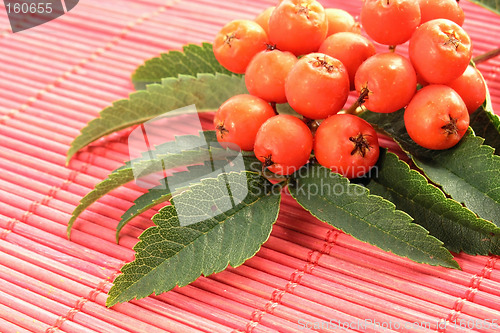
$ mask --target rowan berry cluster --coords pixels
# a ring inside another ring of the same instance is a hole
[[[429,149],[447,149],[456,144],[464,135],[469,125],[469,115],[483,103],[486,93],[481,74],[469,64],[471,59],[471,40],[462,27],[464,15],[456,0],[364,0],[360,15],[361,25],[347,12],[337,9],[324,8],[317,0],[281,0],[276,7],[269,7],[254,20],[236,20],[227,24],[217,35],[214,44],[214,56],[227,70],[244,75],[249,94],[234,96],[221,105],[214,118],[218,141],[236,144],[241,150],[252,150],[267,169],[279,175],[288,175],[307,163],[313,157],[322,165],[349,178],[355,178],[364,174],[377,162],[379,151],[377,133],[369,123],[353,114],[359,108],[380,113],[390,113],[405,108],[404,120],[408,134],[418,144]],[[276,113],[276,103],[287,103],[303,118]],[[409,58],[395,52],[396,46],[409,41]],[[356,91],[357,100],[349,109],[343,109],[351,91]],[[390,46],[386,53],[377,53],[372,41]],[[368,38],[361,35],[361,26]]]

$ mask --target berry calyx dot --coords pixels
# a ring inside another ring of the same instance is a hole
[[[448,40],[443,44],[446,45],[450,45],[450,44],[454,46],[457,51],[458,49],[458,48],[461,44],[461,42],[459,38],[459,36],[456,31],[446,31],[448,32],[443,32],[448,36]]]
[[[302,3],[297,6],[297,14],[305,14],[308,19],[309,19],[309,10],[310,10],[306,4],[305,4]]]
[[[449,135],[457,134],[458,133],[457,120],[459,119],[450,117],[450,119],[449,123],[441,127],[441,129],[442,129]]]
[[[263,170],[264,170],[273,165],[274,165],[274,161],[272,159],[272,154],[270,154],[266,156],[262,156],[264,159],[263,166]]]
[[[221,138],[224,138],[224,135],[230,132],[224,127],[224,122],[222,122],[220,123],[216,126],[216,130],[220,135]]]
[[[365,136],[361,133],[360,133],[355,137],[350,137],[349,140],[354,143],[354,147],[352,151],[351,150],[351,155],[358,153],[363,157],[365,157],[366,153],[370,150],[371,146],[370,146],[368,141]]]
[[[266,43],[266,51],[272,51],[276,49],[277,49],[277,45],[275,44]]]
[[[325,69],[328,73],[332,73],[335,69],[335,66],[329,62],[325,55],[322,59],[319,55],[313,63],[314,66],[317,67],[321,67]]]
[[[232,40],[236,38],[236,35],[233,31],[233,33],[226,35],[225,35],[224,39],[224,43],[228,45],[230,48],[231,46]]]

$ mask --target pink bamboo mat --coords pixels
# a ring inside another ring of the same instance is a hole
[[[111,282],[123,263],[133,259],[132,248],[141,232],[150,225],[151,212],[144,214],[124,229],[119,244],[114,243],[114,230],[121,215],[143,190],[132,185],[116,190],[89,208],[75,225],[71,242],[66,239],[66,225],[72,211],[82,196],[128,157],[123,135],[112,135],[77,155],[68,168],[64,166],[66,151],[83,126],[114,100],[126,97],[133,89],[129,79],[131,72],[146,59],[170,49],[179,49],[183,44],[209,41],[226,21],[238,18],[253,18],[266,7],[274,4],[275,0],[127,0],[83,0],[68,14],[43,26],[11,35],[4,7],[0,3],[0,332],[299,332],[304,332],[304,325],[324,324],[317,331],[339,331],[339,327],[326,326],[326,322],[352,324],[343,331],[365,332],[494,332],[484,321],[500,320],[500,264],[497,257],[475,257],[461,254],[456,257],[464,271],[442,269],[413,263],[359,242],[310,217],[288,198],[284,199],[282,212],[269,240],[255,257],[237,269],[230,269],[168,293],[106,308],[104,304]],[[500,18],[466,1],[460,1],[468,17],[464,26],[472,36],[475,56],[499,46]],[[500,58],[479,65],[489,84],[495,109],[500,110]],[[321,0],[325,6],[343,8],[357,16],[362,1]],[[449,324],[445,329],[435,326],[447,320],[467,324],[474,328],[462,329]],[[370,324],[366,320],[392,326],[392,330]]]

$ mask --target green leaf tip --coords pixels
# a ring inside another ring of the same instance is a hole
[[[236,267],[254,255],[268,238],[272,227],[278,216],[281,195],[273,190],[273,185],[264,178],[252,172],[245,171],[238,173],[233,172],[202,180],[200,184],[191,186],[188,190],[172,198],[172,205],[165,206],[153,218],[154,226],[148,229],[140,236],[140,240],[134,248],[136,252],[135,260],[123,266],[121,275],[116,278],[106,301],[107,306],[168,291],[177,286],[187,285],[202,275],[206,276],[223,270],[229,265]]]

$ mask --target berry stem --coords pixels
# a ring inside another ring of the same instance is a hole
[[[366,86],[361,89],[360,94],[356,101],[345,111],[346,114],[350,114],[355,115],[359,114],[358,108],[364,103],[370,92],[370,91],[367,86]]]
[[[315,134],[318,127],[319,127],[320,123],[319,121],[314,119],[310,119],[306,117],[303,117],[302,119],[304,123],[308,126],[311,131],[311,132],[313,135]]]
[[[263,174],[262,174],[265,178],[271,182],[280,182],[280,184],[285,185],[284,183],[285,183],[288,181],[289,177],[287,176],[283,176],[277,175],[269,171],[269,175]],[[280,186],[283,187],[285,186]],[[275,185],[277,185],[276,183]]]
[[[275,114],[277,115],[279,114],[277,110],[277,105],[276,107],[277,103],[275,102],[270,102],[270,104],[272,108],[273,109]]]
[[[476,64],[479,64],[495,57],[499,55],[500,55],[500,48],[498,48],[493,50],[492,50],[480,55],[473,58],[473,62]]]
[[[389,47],[389,51],[393,53],[395,52],[397,45],[390,45]]]
[[[360,105],[359,101],[357,100],[348,108],[350,109],[345,110],[345,113],[348,114],[356,115],[358,112],[357,110]]]

